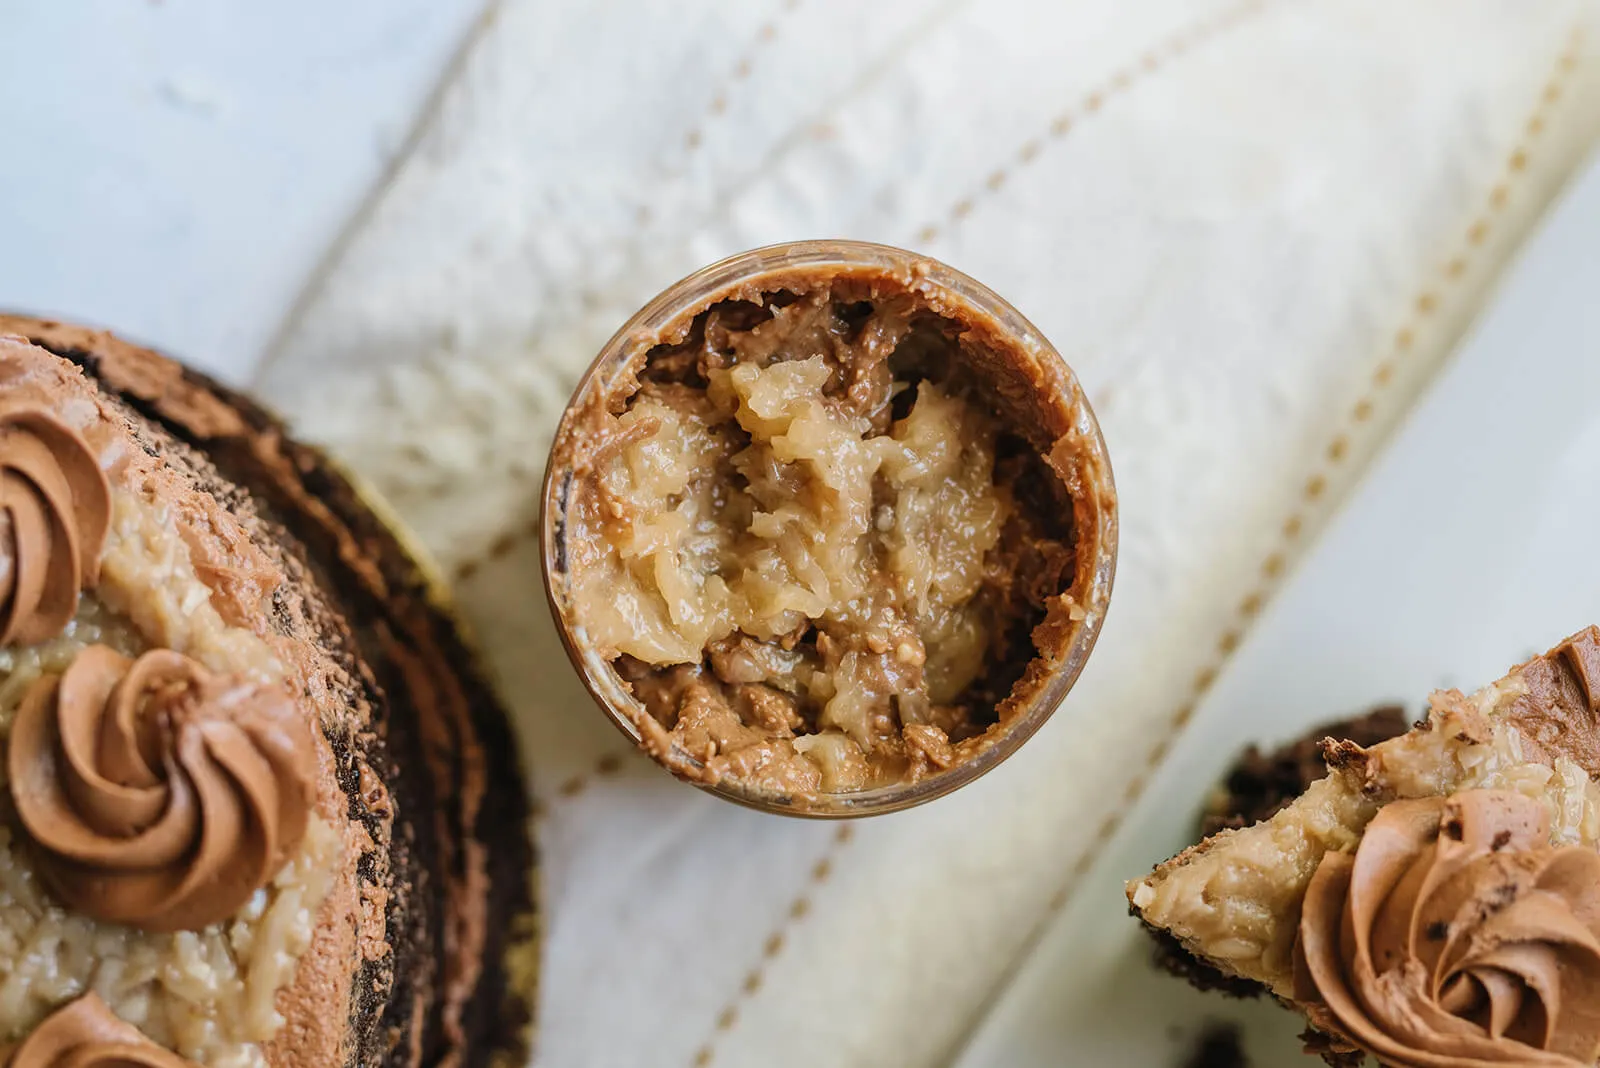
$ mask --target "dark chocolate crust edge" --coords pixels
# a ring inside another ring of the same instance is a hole
[[[387,905],[390,952],[386,960],[361,964],[350,1008],[350,1064],[395,1068],[447,1064],[469,1067],[527,1063],[532,1037],[539,933],[534,848],[517,744],[503,708],[484,680],[441,586],[347,474],[319,452],[288,439],[281,421],[252,400],[174,361],[101,332],[45,320],[0,314],[0,334],[16,334],[76,364],[130,407],[209,459],[223,476],[247,490],[305,558],[326,596],[335,603],[369,677],[375,731],[359,741],[368,765],[382,769],[396,810],[391,848],[392,887]]]

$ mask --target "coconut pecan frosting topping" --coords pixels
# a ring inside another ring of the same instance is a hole
[[[59,634],[74,615],[79,589],[97,581],[100,555],[109,525],[110,500],[108,485],[92,451],[79,434],[46,409],[26,401],[0,400],[0,645],[40,643]]]
[[[8,754],[9,788],[44,882],[65,906],[95,918],[155,931],[194,930],[230,916],[275,875],[304,836],[312,804],[316,756],[310,728],[282,689],[212,673],[193,660],[170,650],[155,650],[131,661],[106,646],[91,646],[80,653],[63,675],[40,678],[24,697],[12,729]]]
[[[193,1063],[153,1043],[134,1027],[115,1016],[98,996],[92,993],[74,1000],[48,1017],[20,1043],[0,1050],[0,1068],[195,1068]]]
[[[1396,801],[1383,808],[1368,827],[1355,854],[1330,853],[1320,862],[1305,896],[1296,955],[1295,993],[1314,1025],[1398,1068],[1506,1065],[1592,1067],[1600,1053],[1600,855],[1588,847],[1551,847],[1546,806],[1539,800],[1510,791],[1470,790],[1447,797]]]

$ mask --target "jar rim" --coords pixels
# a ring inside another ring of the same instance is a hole
[[[673,340],[672,329],[685,329],[700,312],[726,298],[731,288],[751,288],[765,276],[779,277],[802,268],[856,269],[902,280],[921,296],[981,317],[1054,379],[1065,395],[1071,435],[1084,468],[1092,473],[1081,492],[1093,496],[1087,503],[1074,498],[1075,526],[1082,508],[1093,520],[1091,531],[1078,529],[1078,570],[1071,587],[1076,608],[1073,630],[1045,679],[1008,723],[988,728],[995,737],[952,767],[910,783],[897,783],[854,792],[824,792],[793,798],[761,791],[731,777],[708,783],[678,772],[679,777],[734,803],[764,811],[810,818],[852,818],[903,810],[955,791],[1001,764],[1051,717],[1075,684],[1098,638],[1112,591],[1117,553],[1117,504],[1111,467],[1098,421],[1072,369],[1037,328],[997,294],[970,277],[930,257],[886,245],[846,240],[811,240],[772,245],[731,256],[700,269],[663,290],[626,321],[606,343],[579,380],[559,422],[543,481],[539,522],[542,578],[555,625],[569,659],[592,697],[618,729],[670,771],[674,764],[703,769],[700,759],[672,744],[670,753],[657,753],[635,718],[649,715],[615,669],[586,642],[567,595],[566,510],[573,478],[572,465],[561,462],[564,444],[577,432],[576,415],[630,373],[656,345]],[[1093,542],[1088,554],[1081,551],[1085,539]]]

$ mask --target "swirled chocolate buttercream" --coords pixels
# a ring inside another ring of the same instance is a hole
[[[59,634],[74,615],[79,589],[95,582],[111,509],[107,481],[84,438],[45,408],[26,401],[0,400],[0,645],[40,643]]]
[[[90,993],[71,1002],[48,1017],[21,1042],[0,1050],[0,1068],[195,1068],[193,1063],[153,1043],[134,1027],[115,1016],[97,995]]]
[[[171,650],[153,650],[132,661],[105,646],[90,646],[59,676],[46,676],[34,684],[17,712],[8,753],[10,787],[20,820],[34,848],[41,877],[65,906],[99,919],[159,931],[198,929],[230,916],[275,875],[304,836],[312,804],[316,761],[310,729],[283,689],[218,674]]]
[[[1542,801],[1511,791],[1474,789],[1450,796],[1391,802],[1374,818],[1354,853],[1328,853],[1322,860],[1306,892],[1297,950],[1296,993],[1313,1023],[1398,1068],[1507,1065],[1591,1066],[1600,1054],[1600,857],[1591,847],[1551,847],[1549,815]]]

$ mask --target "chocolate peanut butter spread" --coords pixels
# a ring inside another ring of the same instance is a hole
[[[716,299],[647,351],[621,382],[564,424],[553,463],[570,463],[563,544],[577,631],[611,663],[649,714],[639,726],[649,748],[682,774],[788,796],[863,790],[928,777],[972,757],[1036,690],[1082,609],[1072,595],[1082,567],[1075,511],[1101,506],[1093,492],[1109,480],[1087,469],[1058,388],[1033,355],[951,298],[876,268],[838,268],[767,274]]]

